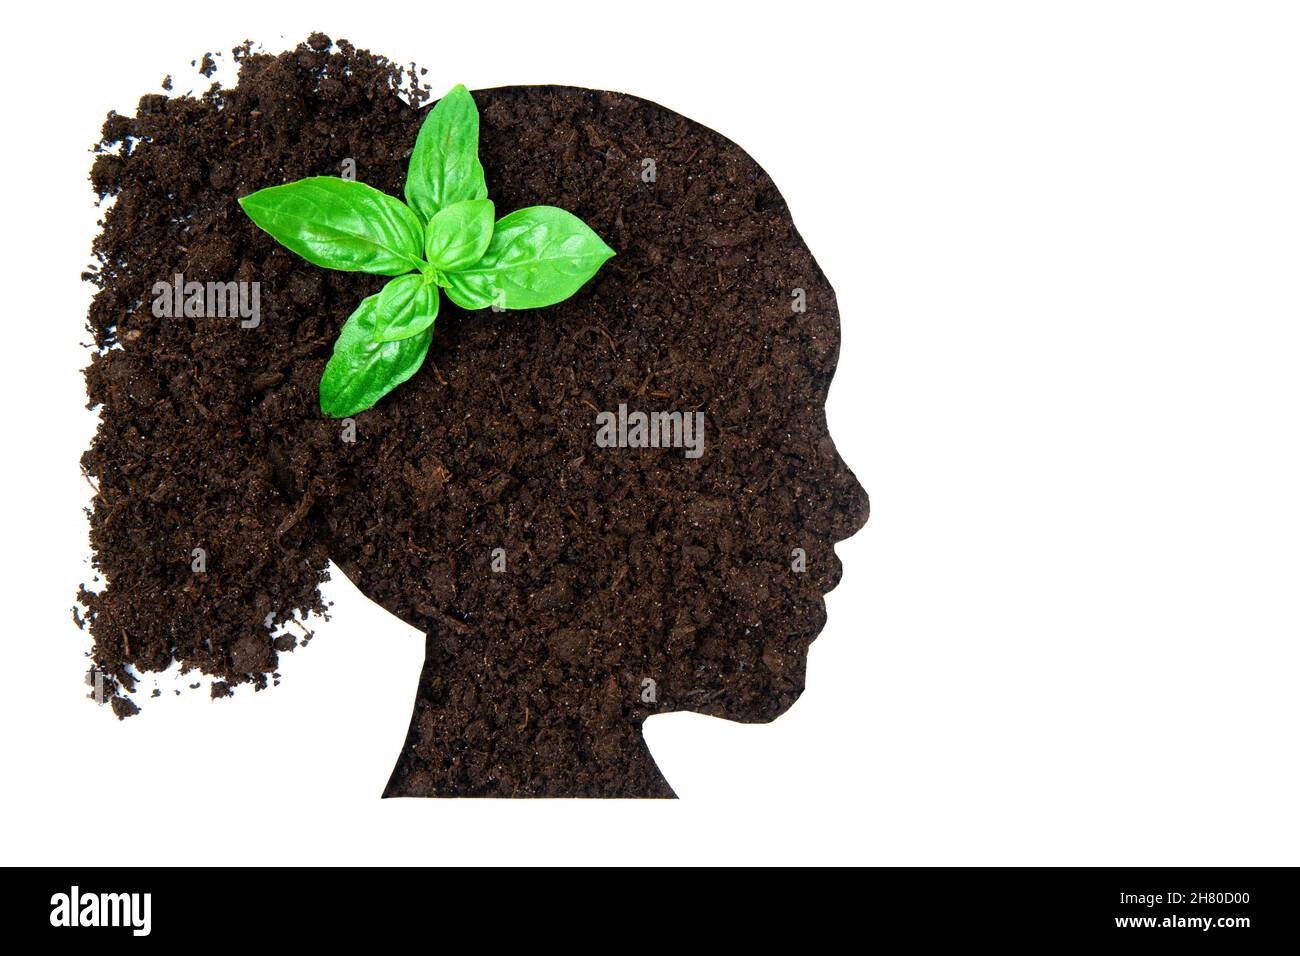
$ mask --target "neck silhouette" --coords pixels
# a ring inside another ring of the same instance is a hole
[[[445,619],[427,632],[425,661],[407,737],[384,793],[385,797],[584,797],[666,798],[675,796],[643,742],[640,719],[626,712],[632,689],[615,674],[595,675],[577,691],[553,679],[564,665],[549,655],[543,663],[528,663],[529,655],[511,653],[509,635],[482,635],[456,620]]]

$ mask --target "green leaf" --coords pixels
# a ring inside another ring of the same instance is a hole
[[[472,97],[463,85],[457,85],[430,110],[421,127],[409,162],[405,193],[406,201],[426,222],[442,209],[461,201],[486,199],[487,192],[483,168],[478,156],[479,117]]]
[[[603,263],[615,254],[594,231],[573,214],[555,207],[535,206],[511,213],[497,222],[487,250],[475,265],[447,273],[447,294],[454,303],[465,309],[479,309],[492,305],[495,300],[506,309],[524,309],[548,306],[567,299],[594,275]]]
[[[373,340],[380,342],[395,342],[414,336],[432,327],[437,315],[439,303],[439,289],[430,279],[422,275],[404,275],[390,280],[380,292],[374,320]]]
[[[431,329],[400,341],[383,343],[374,341],[375,321],[380,295],[373,295],[363,300],[346,322],[335,344],[333,354],[326,366],[320,384],[320,407],[323,414],[336,418],[346,417],[372,407],[380,398],[415,374],[425,359],[433,334]]]
[[[494,205],[489,199],[468,200],[450,205],[434,215],[426,227],[425,255],[431,265],[443,272],[466,268],[478,262],[488,248],[494,229]]]
[[[240,199],[240,205],[253,222],[290,250],[317,266],[339,270],[398,276],[415,268],[422,254],[423,228],[416,214],[401,202],[363,183],[332,177],[311,177],[287,184],[263,189]]]

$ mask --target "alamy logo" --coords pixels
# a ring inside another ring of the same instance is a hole
[[[151,893],[81,893],[78,886],[74,885],[69,893],[56,893],[51,898],[50,924],[56,927],[131,927],[134,936],[148,936],[151,928]]]
[[[704,412],[698,411],[692,413],[628,411],[627,404],[620,403],[617,413],[607,411],[599,412],[596,419],[596,445],[602,448],[685,448],[685,458],[700,458],[704,448]]]
[[[159,281],[152,288],[154,298],[152,310],[156,318],[216,318],[239,317],[243,328],[250,329],[260,326],[260,282],[186,282],[183,274],[176,273],[171,282]]]

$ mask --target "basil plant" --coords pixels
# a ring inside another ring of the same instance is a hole
[[[363,183],[330,176],[318,176],[260,190],[238,200],[251,220],[285,247],[318,267],[393,276],[380,292],[362,300],[342,328],[320,382],[320,409],[326,416],[342,418],[369,408],[420,369],[430,345],[442,292],[461,309],[532,309],[551,305],[571,297],[614,253],[590,227],[568,211],[550,206],[528,206],[496,220],[478,153],[479,119],[473,97],[459,84],[430,110],[419,131],[409,163],[403,202]]]

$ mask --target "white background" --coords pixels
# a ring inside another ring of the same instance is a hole
[[[122,5],[90,19],[52,3],[15,8],[3,67],[5,334],[0,354],[4,447],[2,855],[4,862],[383,862],[1263,864],[1300,862],[1297,753],[1300,341],[1300,16],[1284,3],[744,3],[347,3]],[[553,82],[635,92],[713,127],[743,145],[773,176],[840,297],[844,348],[828,411],[835,441],[874,499],[871,524],[838,550],[845,567],[798,706],[772,725],[745,727],[690,714],[651,718],[646,735],[680,802],[382,801],[378,798],[406,729],[422,639],[335,581],[336,618],[308,649],[285,659],[282,687],[212,703],[202,691],[148,702],[141,717],[119,724],[82,697],[87,639],[69,621],[74,587],[86,577],[86,487],[76,461],[94,429],[80,382],[88,288],[77,283],[95,229],[87,152],[108,109],[127,112],[170,71],[183,92],[190,59],[253,36],[277,51],[316,28],[430,70],[434,87]],[[378,645],[391,665],[361,689],[345,678]]]

